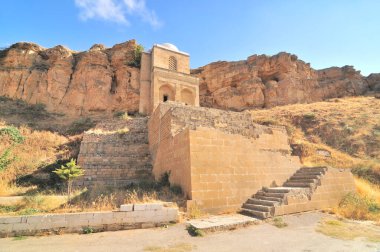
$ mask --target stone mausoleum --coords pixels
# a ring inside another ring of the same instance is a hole
[[[167,43],[163,44],[157,44],[148,52],[144,52],[141,59],[140,82],[140,96],[139,111],[141,114],[150,115],[156,108],[160,102],[172,101],[184,103],[185,105],[199,106],[199,81],[197,77],[190,75],[190,65],[189,54],[178,50],[177,46]]]
[[[125,120],[119,119],[101,123],[84,134],[78,159],[79,164],[86,169],[84,179],[77,185],[92,186],[100,183],[112,186],[121,186],[147,179],[158,179],[165,173],[170,173],[169,182],[181,187],[188,200],[188,206],[195,205],[207,212],[218,213],[238,210],[262,218],[336,206],[344,195],[355,190],[351,171],[326,167],[302,167],[299,157],[294,155],[288,141],[286,129],[282,127],[261,125],[254,123],[249,112],[236,112],[199,107],[199,80],[190,74],[189,55],[171,44],[157,44],[149,51],[142,54],[140,77],[140,114],[148,116]],[[128,128],[127,133],[119,134],[120,130]]]

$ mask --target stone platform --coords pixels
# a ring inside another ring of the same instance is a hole
[[[259,224],[261,221],[258,219],[238,214],[231,215],[227,215],[213,216],[205,218],[193,220],[186,222],[191,226],[199,230],[206,232],[210,232],[227,230],[236,229],[236,228],[254,224]]]

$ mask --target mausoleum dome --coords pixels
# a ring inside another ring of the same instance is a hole
[[[179,50],[174,44],[168,43],[162,43],[164,44],[159,44],[160,46],[173,51],[179,52]]]

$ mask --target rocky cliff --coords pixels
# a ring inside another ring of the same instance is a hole
[[[200,100],[202,106],[240,110],[251,108],[259,108],[298,103],[305,103],[319,101],[329,98],[364,94],[369,88],[367,80],[357,71],[352,66],[347,66],[340,68],[334,67],[317,71],[311,68],[310,65],[298,59],[296,55],[285,53],[280,53],[274,56],[258,55],[249,56],[247,60],[235,62],[216,62],[197,69],[192,70],[192,74],[197,75],[200,79]]]
[[[91,47],[88,51],[82,52],[72,51],[62,46],[46,49],[32,43],[18,43],[0,52],[0,95],[24,100],[31,104],[44,103],[49,111],[62,113],[75,116],[84,115],[102,114],[106,115],[116,111],[138,111],[139,99],[139,68],[133,66],[137,44],[133,39],[124,43],[108,48],[98,44]],[[300,60],[294,55],[286,53],[280,53],[274,56],[258,55],[249,56],[247,60],[235,62],[216,62],[191,71],[200,78],[200,98],[202,106],[235,110],[239,111],[249,108],[259,108],[296,103],[302,103],[318,101],[329,98],[363,94],[369,89],[380,90],[380,74],[373,74],[365,78],[351,66],[347,66],[340,68],[336,67],[320,70],[314,70],[306,63]]]
[[[42,103],[46,105],[48,110],[75,116],[99,113],[108,113],[119,110],[137,111],[139,100],[139,68],[129,66],[134,61],[136,42],[132,40],[106,49],[103,45],[94,45],[90,50],[83,52],[74,52],[62,46],[46,49],[32,43],[18,43],[5,50],[0,51],[0,95],[24,100],[31,104]]]

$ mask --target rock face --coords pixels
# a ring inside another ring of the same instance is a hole
[[[138,111],[139,99],[139,68],[127,66],[135,57],[136,42],[132,40],[107,49],[102,45],[96,44],[87,52],[74,52],[62,46],[46,49],[31,43],[18,43],[5,50],[0,51],[0,95],[24,100],[30,104],[41,103],[45,104],[48,110],[75,116],[108,113],[119,110],[128,111]]]
[[[310,65],[298,59],[296,55],[285,53],[280,53],[271,57],[264,55],[254,55],[243,61],[233,62],[216,62],[197,69],[193,69],[192,73],[200,78],[200,100],[201,106],[229,109],[240,111],[249,108],[256,108],[271,107],[281,105],[319,101],[328,98],[362,94],[367,91],[369,87],[367,82],[360,73],[350,66],[346,66],[341,68],[334,67],[317,71],[311,68]]]
[[[377,74],[370,74],[366,79],[368,83],[368,84],[372,91],[379,92],[380,92],[380,75],[379,73]]]

